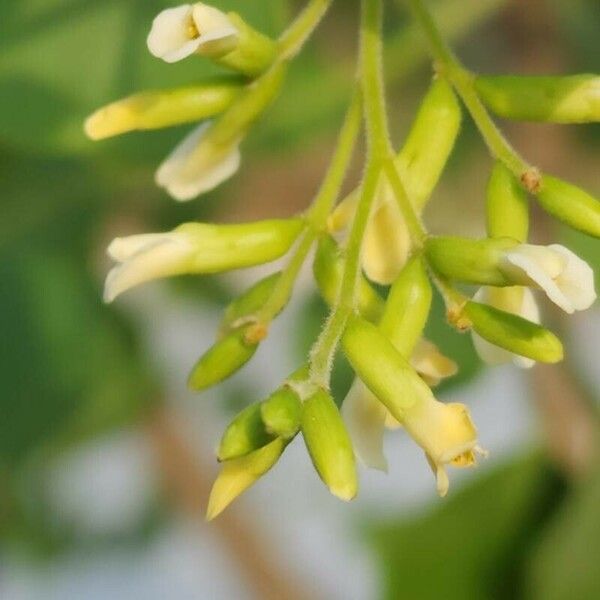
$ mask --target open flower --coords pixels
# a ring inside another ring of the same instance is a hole
[[[527,244],[521,244],[504,253],[501,269],[516,282],[541,288],[551,300],[567,313],[588,309],[596,299],[593,271],[589,265],[570,250],[561,245],[540,246]]]
[[[190,200],[201,194],[213,189],[230,177],[238,170],[241,159],[239,149],[240,137],[226,147],[220,147],[207,136],[210,130],[211,122],[200,125],[187,135],[159,167],[156,173],[155,178],[157,185],[164,187],[173,198],[180,201]]]
[[[177,62],[195,53],[210,56],[222,56],[235,48],[238,41],[238,32],[226,14],[215,8],[199,2],[192,5],[186,4],[164,10],[155,17],[147,41],[147,45],[150,52],[155,56],[169,63]]]
[[[391,284],[397,277],[408,259],[411,248],[410,236],[406,224],[390,186],[386,180],[382,180],[379,185],[378,194],[365,233],[361,260],[363,269],[370,280],[385,285]],[[354,215],[359,196],[355,192],[339,204],[329,220],[329,228],[334,232],[344,229],[348,226]]]
[[[383,440],[385,429],[396,429],[403,425],[393,417],[387,409],[365,385],[357,376],[342,405],[342,413],[351,437],[356,455],[365,466],[387,472],[387,462],[383,450]],[[410,361],[411,365],[429,385],[436,385],[444,378],[454,375],[457,370],[456,363],[443,355],[433,343],[425,339],[421,339],[417,344]]]
[[[497,309],[517,315],[532,322],[539,323],[540,319],[539,309],[533,294],[531,290],[525,287],[518,286],[503,288],[490,287],[484,286],[478,290],[473,299],[478,302],[490,305]],[[511,362],[522,368],[530,368],[535,364],[534,360],[510,352],[491,343],[472,331],[472,337],[475,349],[482,360],[488,364],[495,365]]]

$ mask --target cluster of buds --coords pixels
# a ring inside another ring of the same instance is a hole
[[[465,100],[467,92],[502,117],[566,123],[600,121],[599,76],[583,75],[572,77],[509,77],[433,78],[401,150],[384,159],[375,179],[368,181],[374,163],[368,155],[364,182],[335,206],[362,119],[361,103],[367,103],[369,77],[349,109],[328,174],[312,206],[298,217],[241,224],[186,223],[169,232],[142,234],[113,240],[107,252],[118,263],[107,276],[104,298],[109,302],[130,288],[158,278],[223,272],[267,263],[289,254],[287,265],[257,282],[227,306],[213,346],[192,366],[189,387],[200,392],[230,377],[252,359],[272,320],[286,307],[301,266],[315,245],[313,269],[316,285],[332,312],[308,357],[270,396],[247,407],[236,416],[224,432],[216,456],[223,466],[209,500],[208,518],[215,517],[277,462],[289,443],[301,435],[317,473],[334,495],[348,501],[358,493],[356,458],[369,467],[387,471],[383,447],[385,429],[402,428],[423,450],[442,496],[449,490],[447,466],[471,467],[483,451],[466,405],[438,401],[430,388],[457,372],[457,365],[422,335],[429,316],[435,284],[446,302],[448,322],[460,331],[471,331],[476,352],[489,364],[512,362],[523,368],[562,360],[563,348],[557,336],[542,326],[534,291],[540,290],[566,313],[587,309],[596,300],[593,271],[584,261],[562,245],[541,246],[528,243],[530,195],[551,215],[579,231],[600,238],[600,202],[580,188],[529,167],[515,173],[515,162],[497,155],[487,190],[487,239],[429,236],[422,226],[421,215],[445,167],[460,129],[461,107],[455,91]],[[189,200],[216,187],[239,169],[241,141],[279,93],[288,65],[329,6],[329,1],[313,0],[278,41],[266,37],[237,16],[200,3],[163,10],[154,20],[147,42],[151,54],[169,63],[198,56],[235,72],[234,77],[214,79],[180,89],[143,92],[102,108],[87,119],[84,129],[92,139],[99,139],[134,130],[159,128],[198,120],[199,124],[158,168],[155,181],[177,200]],[[329,389],[330,365],[339,344],[356,374],[340,411]],[[366,20],[377,15],[378,0],[364,0]],[[418,18],[423,12],[419,0],[411,0]],[[378,54],[365,49],[365,64]],[[373,128],[365,128],[372,148]],[[466,285],[480,286],[467,293]]]

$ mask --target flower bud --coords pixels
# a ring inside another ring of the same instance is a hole
[[[268,220],[242,224],[220,225],[201,223],[186,223],[167,233],[144,234],[115,239],[108,247],[109,256],[120,263],[109,272],[105,286],[105,299],[108,303],[125,291],[135,286],[152,280],[176,275],[217,273],[234,269],[248,267],[272,261],[285,254],[300,232],[303,222],[299,219]]]
[[[497,309],[491,306],[474,302],[468,302],[464,309],[464,314],[471,321],[474,331],[484,339],[491,343],[517,355],[527,357],[537,361],[548,363],[555,363],[561,361],[563,357],[563,348],[559,339],[551,332],[537,324],[527,320],[517,315]]]
[[[242,86],[239,81],[230,79],[221,79],[195,86],[167,90],[142,92],[112,103],[99,109],[86,120],[84,128],[87,134],[93,141],[136,130],[156,129],[209,118],[224,111],[240,93]]]
[[[421,105],[404,145],[397,158],[396,163],[409,196],[417,210],[421,210],[427,202],[440,177],[453,148],[461,124],[461,113],[460,106],[450,85],[442,78],[437,78],[431,85]]]
[[[264,426],[269,433],[285,439],[290,439],[295,436],[300,428],[303,408],[298,394],[286,384],[277,390],[266,400],[261,405],[261,415]]]
[[[247,341],[248,333],[254,325],[249,325],[232,332],[213,345],[197,362],[191,371],[188,381],[189,388],[195,391],[201,391],[221,382],[232,375],[240,369],[252,358],[258,347],[258,341]]]
[[[234,459],[248,454],[264,446],[274,440],[274,436],[269,434],[266,429],[261,417],[261,408],[262,402],[257,402],[247,407],[238,414],[228,426],[222,436],[217,453],[217,457],[219,461],[224,461]]]
[[[470,283],[498,286],[510,285],[510,281],[500,267],[505,252],[518,246],[518,242],[509,238],[489,239],[478,240],[455,237],[433,237],[428,240],[425,249],[427,257],[434,269],[449,279]]]
[[[281,274],[280,272],[275,272],[258,281],[237,298],[230,303],[225,310],[219,329],[221,336],[236,328],[238,323],[245,318],[252,317],[255,313],[261,309],[270,297]]]
[[[421,257],[417,256],[406,265],[390,289],[379,325],[381,331],[404,357],[410,357],[425,327],[431,306],[432,292],[425,266]]]
[[[600,201],[582,189],[563,180],[547,175],[543,175],[541,183],[541,188],[536,197],[538,202],[546,212],[573,228],[582,232],[600,238]]]
[[[600,121],[600,76],[593,74],[581,74],[568,76],[480,76],[475,79],[475,87],[482,100],[499,116],[510,119],[562,123],[580,123]]]
[[[330,395],[323,390],[319,390],[305,401],[303,406],[302,423],[302,433],[314,466],[323,482],[327,485],[332,494],[345,501],[349,501],[356,495],[358,485],[354,455],[350,439],[335,403]]]
[[[337,303],[344,267],[344,260],[339,247],[332,237],[325,235],[319,241],[313,265],[314,276],[322,296],[329,306],[333,307]],[[383,311],[384,303],[382,299],[362,275],[358,281],[357,300],[360,313],[367,319],[371,321],[378,321]]]
[[[224,462],[220,473],[212,488],[209,499],[206,517],[209,521],[216,517],[234,500],[274,466],[280,457],[286,445],[284,441],[278,438],[265,446],[247,455]]]
[[[402,421],[403,414],[423,396],[429,396],[431,392],[429,388],[383,333],[375,326],[360,318],[354,318],[349,321],[342,338],[342,343],[345,354],[357,375],[386,407],[397,420]]]
[[[504,164],[498,161],[494,166],[487,188],[487,233],[490,238],[500,238],[507,237],[522,242],[527,241],[529,224],[529,211],[527,193]]]

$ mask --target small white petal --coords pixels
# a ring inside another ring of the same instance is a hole
[[[430,386],[435,386],[439,384],[441,380],[452,376],[456,374],[458,370],[458,366],[455,362],[443,355],[435,344],[425,338],[421,338],[417,343],[411,356],[410,364],[426,382]]]
[[[215,51],[224,54],[234,49],[237,44],[239,36],[239,32],[233,25],[225,13],[213,7],[200,3],[196,3],[193,7],[192,14],[195,25],[199,33],[199,52],[209,54]]]
[[[575,309],[569,298],[563,292],[554,278],[558,276],[565,265],[564,257],[552,250],[542,247],[537,248],[535,253],[529,250],[534,246],[522,245],[513,250],[506,253],[505,257],[509,264],[520,270],[534,283],[542,289],[552,301],[569,314],[573,313]],[[561,268],[556,267],[560,262]]]
[[[156,173],[155,180],[158,185],[165,188],[174,199],[181,201],[190,200],[203,193],[211,190],[230,177],[238,170],[240,164],[239,139],[225,152],[217,152],[208,147],[202,153],[201,146],[211,122],[201,124],[196,128],[179,144],[159,167]]]
[[[127,260],[144,248],[154,245],[158,242],[164,241],[172,237],[173,233],[152,233],[146,234],[131,235],[124,237],[115,238],[109,245],[107,249],[107,254],[114,260],[118,262],[123,262]]]
[[[188,268],[188,259],[193,252],[194,246],[188,241],[180,237],[171,236],[156,243],[147,245],[123,263],[113,268],[109,273],[106,280],[104,298],[105,302],[111,302],[119,295],[125,291],[144,282],[173,275],[185,273]]]
[[[383,440],[387,410],[381,403],[366,387],[357,377],[342,404],[342,414],[354,447],[355,454],[365,466],[387,472],[387,462],[383,452]]]
[[[189,38],[189,27],[193,24],[192,15],[192,6],[187,4],[164,10],[155,17],[147,41],[148,48],[152,55],[171,63],[187,57],[196,51],[200,43],[199,38]]]
[[[594,285],[594,273],[592,269],[588,264],[569,249],[561,245],[555,244],[548,247],[565,258],[567,264],[556,279],[556,281],[562,292],[569,300],[575,310],[584,310],[590,307],[595,301],[597,296]]]

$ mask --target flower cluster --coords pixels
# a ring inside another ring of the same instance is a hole
[[[357,495],[356,457],[368,467],[387,470],[383,447],[385,429],[403,429],[422,449],[436,479],[439,495],[448,493],[448,467],[471,467],[482,453],[467,406],[437,400],[430,389],[457,371],[456,364],[423,336],[435,287],[445,301],[449,325],[472,333],[474,346],[485,363],[512,362],[523,368],[562,360],[564,348],[556,335],[542,326],[535,294],[537,289],[568,314],[591,307],[596,298],[593,269],[571,251],[560,245],[541,246],[529,243],[529,203],[532,196],[551,216],[584,233],[600,237],[600,203],[585,190],[532,168],[509,144],[491,118],[488,109],[504,117],[565,123],[599,121],[598,76],[545,77],[473,76],[447,48],[422,0],[408,0],[415,18],[428,39],[438,72],[427,91],[401,150],[395,153],[389,138],[382,72],[382,0],[362,0],[358,80],[324,181],[308,209],[294,218],[235,224],[186,223],[169,232],[140,234],[113,240],[107,251],[117,264],[106,279],[105,298],[109,302],[132,287],[163,277],[221,272],[263,264],[286,255],[286,265],[258,282],[227,306],[214,344],[193,366],[188,385],[198,392],[225,380],[251,360],[273,321],[289,301],[299,272],[314,247],[313,274],[320,293],[332,310],[306,360],[267,398],[248,406],[227,426],[216,454],[223,467],[211,493],[207,518],[213,518],[272,467],[295,436],[302,435],[316,471],[333,494],[346,501]],[[152,129],[190,122],[199,123],[157,169],[156,182],[178,201],[190,200],[213,189],[239,170],[241,143],[281,90],[288,67],[328,9],[332,0],[308,0],[306,7],[279,39],[273,40],[252,28],[238,15],[201,3],[166,9],[155,18],[146,42],[152,55],[169,63],[201,57],[234,72],[236,76],[178,89],[143,92],[103,107],[87,119],[84,129],[93,140],[139,129]],[[463,101],[495,160],[487,189],[487,238],[481,239],[431,236],[420,218],[451,154],[460,128]],[[331,365],[340,348],[357,375],[339,410],[330,392]],[[357,189],[337,202],[363,123],[367,143],[363,178]]]

